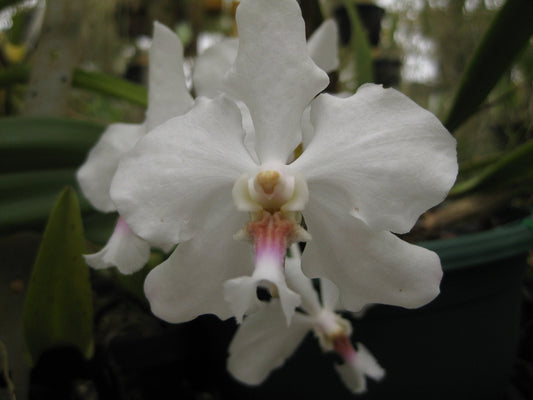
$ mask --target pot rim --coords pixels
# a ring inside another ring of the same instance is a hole
[[[485,263],[496,261],[522,254],[533,248],[533,212],[529,216],[521,220],[499,226],[488,231],[462,235],[454,238],[418,242],[417,244],[435,252],[440,256],[443,269],[446,272],[458,269],[471,267]]]

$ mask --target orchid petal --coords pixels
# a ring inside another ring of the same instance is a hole
[[[394,89],[385,89],[377,85],[368,84],[362,86],[356,94],[346,99],[325,95],[319,96],[312,105],[311,118],[315,130],[313,139],[300,157],[293,164],[294,168],[305,174],[310,187],[329,193],[334,202],[341,200],[345,213],[351,212],[375,230],[388,230],[398,233],[408,232],[422,213],[443,200],[455,180],[458,168],[456,158],[456,141],[446,130],[436,117]]]
[[[304,24],[298,3],[294,0],[242,0],[237,10],[236,17],[239,29],[239,48],[236,60],[227,77],[226,87],[231,95],[245,103],[249,109],[255,128],[256,141],[255,145],[260,162],[277,161],[285,162],[294,148],[294,144],[300,141],[300,121],[303,110],[309,103],[328,83],[327,75],[315,65],[309,56],[306,43]]]
[[[243,276],[231,279],[223,283],[224,291],[224,299],[228,304],[234,317],[238,323],[242,323],[244,316],[249,310],[254,309],[258,306],[257,292],[257,288],[259,281],[253,277],[247,276]]]
[[[321,69],[328,73],[334,71],[339,67],[338,46],[339,37],[337,23],[332,19],[328,19],[322,23],[309,39],[307,43],[308,49],[310,56],[317,65]]]
[[[285,263],[285,274],[287,285],[293,290],[301,295],[302,308],[311,315],[320,313],[322,308],[319,301],[318,295],[313,287],[312,282],[308,277],[304,275],[301,269],[301,256],[299,248],[297,244],[293,244],[290,248],[291,252],[291,257],[287,257]]]
[[[124,157],[120,164],[112,184],[111,195],[120,213],[138,235],[148,240],[154,245],[163,245],[181,242],[190,238],[203,227],[208,204],[211,204],[211,197],[220,191],[226,193],[227,201],[231,202],[231,193],[234,182],[242,174],[250,171],[256,167],[244,146],[240,111],[231,101],[223,97],[212,100],[202,99],[186,115],[172,119],[156,128],[139,141],[135,148]],[[230,237],[235,232],[227,232]]]
[[[313,240],[308,243],[301,261],[307,276],[314,277],[325,277],[336,284],[340,292],[340,302],[344,308],[350,311],[358,311],[367,303],[382,303],[411,308],[419,307],[429,302],[438,295],[442,271],[439,258],[436,253],[408,243],[388,232],[375,232],[360,220],[346,215],[343,211],[343,204],[330,203],[327,195],[316,195],[311,197],[304,216],[308,229],[313,235]]]
[[[226,319],[232,316],[231,311],[224,299],[223,284],[226,280],[248,273],[251,269],[253,264],[252,250],[248,242],[234,240],[231,233],[240,229],[246,221],[246,214],[235,212],[230,198],[228,202],[223,191],[213,197],[207,208],[207,222],[203,230],[191,240],[180,244],[168,259],[150,272],[145,281],[144,288],[153,313],[158,317],[169,322],[178,323],[191,320],[200,315],[209,313],[217,315],[220,319]]]
[[[232,39],[226,39],[210,47],[196,58],[193,71],[193,81],[195,92],[197,96],[203,96],[212,98],[222,92],[224,77],[230,69],[237,55],[239,40],[233,37]]]
[[[140,270],[148,262],[150,255],[150,247],[149,243],[137,236],[128,226],[121,217],[118,222],[113,233],[108,242],[100,251],[94,254],[84,255],[87,264],[96,269],[102,269],[114,266],[123,274],[131,274]]]
[[[311,115],[310,117],[311,110],[311,106],[308,106],[304,111],[302,115],[301,125],[302,135],[302,143],[304,151],[308,146],[312,139],[314,135],[314,128],[311,123]]]
[[[321,297],[323,307],[327,310],[334,311],[340,309],[339,298],[339,291],[337,287],[334,283],[327,279],[323,278],[320,279]]]
[[[253,308],[257,299],[256,290],[260,283],[266,282],[275,286],[286,321],[287,325],[290,325],[295,310],[301,303],[301,297],[287,286],[283,272],[274,265],[266,267],[263,265],[256,265],[254,272],[252,276],[244,276],[232,279],[224,283],[224,298],[229,303],[233,313],[239,323],[242,322],[244,314],[249,310]]]
[[[366,391],[366,376],[370,377],[375,380],[381,380],[385,375],[384,369],[379,365],[377,361],[373,356],[361,343],[357,343],[358,349],[355,356],[351,360],[339,365],[335,365],[335,368],[348,389],[354,393],[362,393]]]
[[[186,87],[185,78],[183,67],[183,47],[180,40],[175,33],[160,23],[156,22],[154,24],[153,40],[149,55],[149,82],[148,109],[146,115],[147,131],[175,116],[182,115],[192,107],[194,102]]]
[[[110,197],[109,193],[111,182],[119,164],[120,157],[127,152],[132,149],[137,142],[145,134],[145,128],[143,124],[129,124],[118,123],[109,125],[100,138],[96,145],[91,149],[85,162],[77,172],[77,179],[84,195],[97,210],[104,212],[116,211],[116,208]]]
[[[307,333],[312,327],[308,321],[297,313],[294,317],[291,325],[287,326],[278,301],[272,300],[257,312],[247,317],[237,331],[229,347],[229,356],[227,366],[228,370],[237,380],[250,385],[256,385],[261,383],[267,378],[271,371],[283,364],[297,348]]]

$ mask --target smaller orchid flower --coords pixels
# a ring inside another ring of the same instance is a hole
[[[287,284],[302,297],[301,311],[296,312],[290,326],[286,326],[278,299],[272,299],[270,303],[264,305],[256,312],[246,317],[238,329],[229,347],[228,370],[237,380],[250,385],[259,385],[266,379],[272,370],[282,365],[285,361],[297,348],[309,331],[313,331],[323,351],[334,351],[340,356],[343,362],[335,367],[347,388],[354,393],[363,393],[366,389],[366,376],[378,381],[384,377],[385,372],[372,355],[361,343],[357,343],[357,350],[355,350],[350,340],[352,330],[351,323],[335,312],[338,305],[339,291],[329,280],[320,279],[322,304],[310,280],[301,271],[298,245],[292,245],[291,250],[291,257],[287,257],[285,268]]]
[[[183,67],[183,48],[180,40],[174,33],[160,23],[154,22],[153,42],[149,54],[150,59],[149,72],[149,105],[144,123],[138,124],[130,124],[116,123],[109,126],[89,153],[86,161],[77,172],[78,181],[84,194],[95,208],[103,212],[117,211],[109,193],[112,179],[118,167],[120,159],[151,129],[174,116],[184,114],[193,106],[193,100],[186,88]],[[97,253],[83,256],[91,267],[98,269],[116,266],[121,273],[128,274],[138,271],[146,264],[150,255],[150,243],[135,234],[123,218],[119,217],[114,231],[107,244]],[[159,245],[166,251],[170,251],[174,244]]]

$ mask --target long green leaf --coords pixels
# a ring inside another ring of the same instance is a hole
[[[87,71],[80,69],[75,69],[73,76],[73,86],[79,88],[87,89],[96,92],[127,100],[145,107],[147,106],[147,91],[145,87],[135,83],[103,73],[91,71]]]
[[[67,185],[76,186],[75,169],[48,170],[15,172],[0,174],[0,233],[5,233],[22,228],[34,228],[41,230],[55,201],[58,192]],[[81,210],[85,213],[94,212],[94,208],[82,197]]]
[[[533,217],[531,216],[519,222],[510,223],[488,231],[471,234],[443,240],[437,240],[421,242],[417,244],[434,251],[439,255],[445,272],[467,267],[472,266],[477,266],[525,253],[533,247],[533,232],[530,227],[533,222]]]
[[[373,67],[370,42],[369,42],[367,34],[359,16],[357,9],[353,1],[349,0],[344,0],[344,5],[348,14],[351,28],[350,46],[353,54],[356,70],[356,87],[369,82],[373,82],[374,78],[373,71]]]
[[[26,83],[29,79],[29,74],[30,72],[27,66],[16,65],[0,70],[0,88],[6,88],[11,86],[15,84],[19,84]]]
[[[30,198],[41,193],[55,193],[55,195],[64,187],[68,185],[74,185],[75,181],[75,169],[51,169],[49,170],[42,170],[15,172],[0,174],[0,204],[6,200],[15,199],[19,200],[25,197]]]
[[[93,319],[92,296],[88,268],[82,257],[85,247],[81,217],[77,197],[73,188],[67,187],[61,193],[50,215],[28,286],[23,316],[25,341],[32,361],[35,363],[43,352],[52,348],[63,346],[76,347],[85,357],[91,357],[93,349]]]
[[[486,168],[479,174],[455,185],[450,192],[450,195],[461,195],[479,189],[487,188],[496,189],[517,183],[525,179],[533,178],[533,139],[517,148]]]
[[[41,230],[46,220],[60,190],[67,185],[77,187],[75,175],[76,169],[52,169],[50,170],[26,171],[0,174],[0,234],[22,229],[34,229]],[[80,197],[80,208],[83,214],[85,226],[86,238],[92,242],[102,244],[106,243],[110,236],[116,223],[116,213],[102,214],[96,211],[85,198]]]
[[[510,67],[516,58],[528,43],[533,31],[533,0],[507,0],[494,19],[469,64],[462,78],[453,103],[444,124],[451,132],[473,115],[502,76]]]
[[[147,89],[143,86],[105,73],[94,71],[89,71],[78,68],[73,71],[72,83],[73,87],[84,89],[110,96],[126,100],[144,107],[147,107]],[[26,65],[20,65],[18,66],[10,67],[0,71],[0,88],[8,87],[14,84],[22,84],[28,82],[30,74],[30,68]]]
[[[16,117],[0,119],[0,172],[32,170],[33,169],[48,169],[70,167],[78,167],[85,159],[89,150],[99,138],[104,129],[101,125],[85,121],[63,118],[40,118]]]

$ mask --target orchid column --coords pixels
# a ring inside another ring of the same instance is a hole
[[[121,161],[111,187],[111,195],[120,213],[137,234],[155,244],[180,243],[171,256],[148,275],[144,288],[156,316],[171,322],[183,322],[207,313],[213,313],[224,319],[234,315],[239,319],[255,305],[255,286],[265,284],[279,297],[288,324],[302,298],[285,283],[283,263],[286,247],[293,242],[308,240],[303,257],[303,267],[308,276],[327,278],[339,286],[342,308],[355,311],[369,303],[383,303],[418,308],[438,295],[442,273],[439,259],[435,253],[402,241],[390,232],[403,233],[409,231],[421,213],[443,200],[454,181],[457,171],[455,141],[434,115],[423,109],[397,91],[366,84],[353,96],[343,99],[320,93],[328,84],[327,76],[309,57],[305,39],[304,24],[296,0],[242,0],[238,8],[239,46],[237,57],[224,83],[231,98],[222,95],[211,100],[200,98],[189,113],[172,119],[152,130]],[[245,104],[253,124],[251,147],[246,145],[241,112],[233,99]],[[300,157],[291,163],[293,150],[302,140],[302,125],[305,129],[307,146]]]

